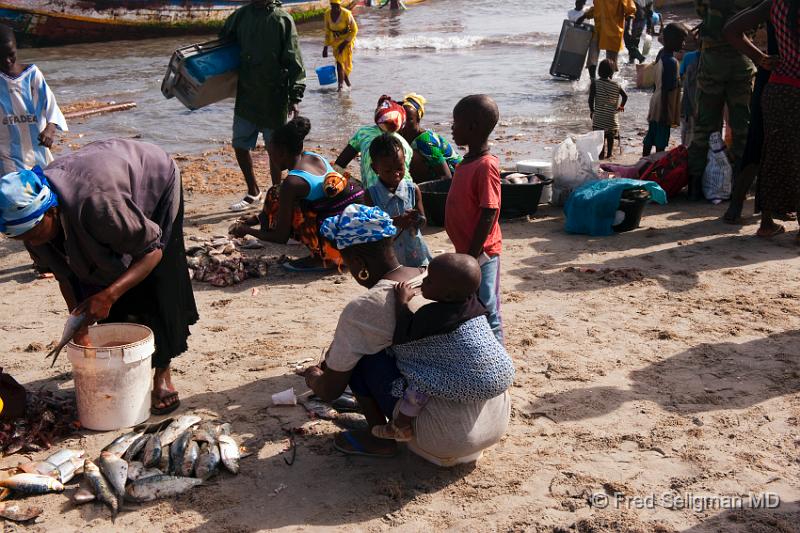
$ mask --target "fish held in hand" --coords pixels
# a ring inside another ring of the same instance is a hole
[[[45,357],[46,359],[52,357],[51,367],[53,367],[60,354],[63,349],[72,339],[79,330],[87,324],[87,318],[85,314],[74,315],[70,314],[65,324],[60,341]]]
[[[16,494],[29,495],[36,495],[54,492],[62,492],[64,488],[63,484],[59,481],[49,476],[34,474],[24,473],[15,475],[9,478],[0,481],[0,487],[9,488]]]
[[[99,468],[91,460],[86,459],[84,465],[84,475],[87,480],[92,491],[97,499],[109,507],[112,511],[112,516],[115,518],[118,512],[119,505],[117,497],[114,493],[111,486],[102,475]]]
[[[225,435],[221,435],[218,437],[218,441],[221,457],[221,461],[227,470],[234,474],[238,474],[240,470],[239,461],[241,454],[238,446],[231,436]]]
[[[123,496],[128,475],[128,463],[115,454],[108,452],[102,452],[99,461],[99,467],[101,472],[109,482],[113,488],[117,496]]]
[[[128,500],[141,503],[155,500],[161,498],[176,496],[181,494],[203,483],[203,481],[199,479],[188,477],[182,477],[166,475],[145,478],[129,484],[126,490],[126,496]]]
[[[160,462],[162,454],[162,447],[163,445],[158,434],[153,434],[148,436],[149,437],[144,447],[142,454],[142,462],[145,467],[150,467],[157,466]]]
[[[170,445],[185,431],[202,420],[201,417],[194,415],[182,415],[175,420],[161,432],[160,438],[162,446]]]

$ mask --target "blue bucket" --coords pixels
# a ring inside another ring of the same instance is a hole
[[[329,65],[316,68],[316,72],[320,85],[328,85],[337,83],[337,76],[336,67],[332,65]]]

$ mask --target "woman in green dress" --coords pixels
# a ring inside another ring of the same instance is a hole
[[[455,171],[455,167],[461,162],[462,158],[451,144],[445,139],[431,130],[422,128],[421,121],[424,116],[426,99],[420,95],[412,93],[404,97],[403,104],[406,114],[406,122],[400,133],[411,146],[414,153],[410,168],[411,175],[414,181],[418,183],[438,179],[450,179]]]

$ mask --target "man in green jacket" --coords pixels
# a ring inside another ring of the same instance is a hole
[[[250,150],[255,148],[259,132],[263,134],[264,142],[268,143],[272,131],[286,123],[288,118],[296,116],[305,90],[305,72],[295,25],[291,15],[281,8],[280,0],[254,0],[249,4],[237,9],[226,21],[220,34],[221,38],[234,39],[240,46],[240,65],[234,116],[232,142],[238,162],[247,184],[247,194],[243,199],[230,206],[231,211],[240,211],[259,206],[263,196],[256,182]],[[280,170],[271,165],[272,182],[277,185],[281,178]]]
[[[697,75],[697,113],[693,137],[689,150],[689,197],[698,200],[703,199],[702,180],[707,161],[710,133],[721,131],[724,111],[726,105],[733,137],[733,144],[730,155],[735,166],[743,156],[750,119],[750,103],[753,79],[756,69],[752,62],[728,43],[722,34],[724,26],[733,16],[754,4],[759,0],[695,0],[695,7],[702,20],[700,31],[702,46]]]

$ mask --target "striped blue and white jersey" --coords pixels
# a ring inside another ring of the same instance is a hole
[[[62,131],[67,131],[67,125],[64,117],[56,102],[54,95],[48,86],[42,73],[35,65],[31,64],[17,78],[12,78],[0,72],[0,109],[2,124],[0,128],[0,174],[4,175],[8,173],[31,168],[37,165],[43,168],[53,160],[50,150],[39,144],[38,137],[48,123],[53,123]]]

